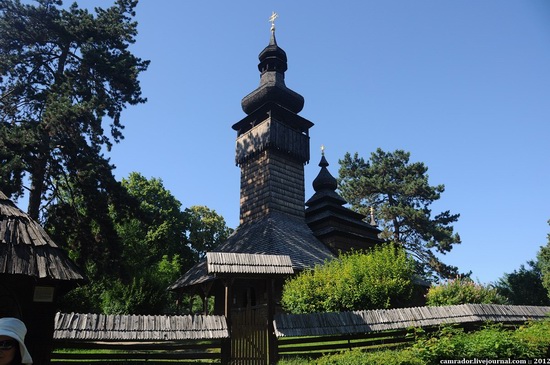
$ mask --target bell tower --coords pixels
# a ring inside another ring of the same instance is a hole
[[[285,86],[285,72],[288,68],[286,52],[277,45],[275,36],[274,15],[272,19],[271,36],[268,44],[259,55],[260,84],[256,89],[242,99],[241,106],[247,116],[231,127],[237,131],[236,152],[236,164],[241,167],[240,211],[240,225],[264,217],[273,212],[283,213],[301,219],[305,218],[304,166],[309,160],[309,130],[314,124],[298,115],[304,104],[304,97]]]

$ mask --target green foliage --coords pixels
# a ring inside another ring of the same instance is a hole
[[[284,309],[292,313],[304,313],[359,310],[396,307],[406,305],[412,291],[412,285],[411,278],[414,273],[414,261],[408,256],[404,250],[391,244],[375,247],[366,253],[354,252],[346,254],[325,264],[303,272],[296,277],[288,280],[284,285],[282,299]]]
[[[461,329],[446,327],[431,336],[420,338],[410,350],[414,355],[423,360],[425,364],[439,364],[442,359],[481,358],[496,359],[544,357],[549,349],[550,326],[548,321],[543,321],[525,326],[515,331],[506,330],[498,325],[491,325],[481,330],[470,333],[466,333]],[[541,336],[541,339],[536,338],[537,334]]]
[[[477,331],[471,332],[466,332],[462,329],[451,326],[444,326],[437,332],[427,335],[421,333],[412,346],[404,349],[372,351],[368,352],[361,349],[354,349],[335,354],[326,355],[316,360],[309,360],[301,359],[295,362],[290,359],[281,361],[279,365],[307,364],[326,365],[386,364],[393,365],[439,365],[441,360],[456,359],[509,359],[546,358],[550,352],[550,320],[531,322],[515,330],[508,330],[499,325],[489,325]]]
[[[546,288],[547,294],[550,299],[550,232],[547,236],[547,241],[548,241],[546,245],[541,247],[537,255],[537,261],[538,259],[537,265],[541,272],[542,285]],[[550,220],[548,222],[550,225]]]
[[[137,33],[137,25],[133,20],[136,0],[116,0],[113,6],[104,9],[98,8],[92,13],[73,4],[69,7],[62,7],[62,0],[39,0],[32,3],[13,0],[0,0],[0,190],[12,197],[21,197],[24,189],[24,183],[28,182],[28,213],[35,219],[41,218],[53,239],[66,249],[79,266],[85,267],[94,284],[75,291],[72,296],[75,308],[98,309],[100,293],[110,285],[103,278],[120,276],[122,244],[109,213],[113,208],[120,212],[130,209],[125,191],[113,176],[113,167],[103,153],[122,138],[121,112],[129,105],[143,103],[138,75],[147,69],[148,62],[135,57],[129,49]]]
[[[548,295],[548,291],[544,288],[542,280],[542,274],[537,262],[529,261],[528,263],[529,267],[527,268],[522,264],[518,270],[514,270],[512,273],[506,274],[496,283],[496,288],[499,294],[507,298],[510,304],[519,305],[537,305],[541,306],[550,305],[550,299]]]
[[[424,365],[425,363],[409,351],[393,351],[389,350],[369,352],[364,352],[359,349],[355,349],[338,354],[326,355],[322,357],[314,362],[317,365],[362,365],[366,364],[373,365]]]
[[[457,278],[436,286],[430,287],[426,296],[427,306],[440,306],[466,304],[507,304],[506,298],[499,294],[496,288],[479,284],[468,278]]]
[[[204,206],[192,206],[184,210],[185,220],[185,230],[187,235],[187,239],[189,244],[196,256],[197,260],[204,257],[206,253],[225,241],[233,231],[233,229],[228,228],[223,217],[219,215],[214,211]]]
[[[123,179],[121,185],[134,209],[122,213],[111,206],[108,215],[118,241],[116,261],[102,261],[100,256],[83,261],[91,284],[68,294],[62,303],[61,309],[65,311],[92,312],[119,314],[174,314],[179,312],[174,295],[165,289],[198,260],[197,253],[207,245],[203,243],[198,247],[194,247],[190,237],[202,236],[205,240],[212,239],[224,240],[231,231],[226,226],[223,218],[207,207],[192,207],[182,212],[180,202],[164,187],[162,180],[154,178],[148,179],[134,172],[127,179]],[[82,248],[74,246],[70,252],[73,258],[82,258]],[[117,261],[116,272],[101,269]],[[195,310],[189,305],[184,304],[181,308]]]
[[[421,273],[429,277],[435,275],[446,278],[456,276],[458,269],[444,264],[435,256],[433,250],[442,253],[449,252],[454,245],[461,242],[458,234],[454,233],[452,224],[458,220],[459,215],[445,211],[432,217],[430,206],[433,202],[439,200],[445,189],[443,185],[430,186],[428,182],[427,167],[421,162],[409,163],[410,153],[400,150],[390,153],[377,149],[367,162],[356,153],[352,157],[348,152],[340,162],[339,181],[339,188],[342,195],[351,205],[353,209],[368,216],[369,209],[373,207],[384,238],[403,245],[415,258],[419,264]]]
[[[161,179],[153,178],[148,179],[139,173],[133,171],[128,177],[122,180],[122,185],[133,199],[139,204],[139,208],[133,215],[119,217],[115,210],[111,211],[112,218],[117,221],[116,228],[119,235],[123,240],[123,261],[126,266],[125,271],[130,276],[140,275],[144,267],[155,265],[166,255],[171,259],[175,257],[179,257],[179,270],[184,270],[188,268],[194,263],[192,251],[188,245],[185,233],[186,228],[185,221],[186,217],[181,208],[181,203],[165,188]]]
[[[24,180],[29,179],[29,215],[38,220],[41,207],[56,203],[60,184],[73,187],[76,195],[81,196],[90,217],[94,212],[94,203],[111,200],[117,189],[110,189],[115,182],[112,172],[113,167],[102,153],[123,138],[121,115],[126,106],[146,102],[142,96],[138,75],[147,69],[149,63],[133,55],[129,49],[137,34],[137,23],[133,21],[136,0],[117,0],[110,8],[96,8],[94,14],[76,4],[64,9],[60,0],[39,0],[33,5],[14,0],[0,0],[0,107],[0,188],[11,197],[22,196]],[[101,219],[92,216],[91,220],[101,223]],[[96,212],[104,215],[104,209]],[[111,132],[105,134],[105,127]]]
[[[526,346],[529,352],[526,352],[525,357],[535,358],[536,357],[550,356],[550,318],[545,319],[547,320],[541,321],[531,322],[519,328],[515,334],[516,339]]]
[[[177,255],[170,262],[166,254],[161,261],[154,267],[145,269],[141,275],[132,277],[129,283],[124,282],[118,278],[112,281],[110,287],[105,289],[101,296],[102,302],[101,308],[103,313],[112,314],[157,314],[170,313],[175,311],[175,299],[172,294],[165,289],[177,278],[180,273],[180,267]]]

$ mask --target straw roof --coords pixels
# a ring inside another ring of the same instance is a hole
[[[73,261],[69,259],[64,250],[58,247],[39,224],[22,211],[0,191],[0,274],[19,274],[44,279],[81,282],[85,280],[83,272],[79,269]]]

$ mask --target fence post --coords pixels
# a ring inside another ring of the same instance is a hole
[[[274,295],[274,279],[266,279],[267,295],[267,306],[268,314],[267,312],[268,328],[268,360],[269,364],[276,364],[279,359],[278,355],[277,338],[275,334],[274,323],[275,304]]]

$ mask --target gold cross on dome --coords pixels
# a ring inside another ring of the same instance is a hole
[[[269,19],[269,22],[271,22],[271,30],[273,31],[275,28],[275,20],[280,16],[275,12],[273,10],[272,14]]]

